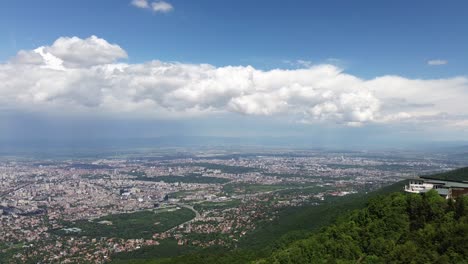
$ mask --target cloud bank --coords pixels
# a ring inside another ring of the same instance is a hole
[[[94,35],[86,39],[62,37],[49,46],[43,46],[33,50],[21,50],[10,60],[0,65],[0,111],[42,112],[63,115],[87,115],[120,116],[132,118],[167,119],[179,119],[213,115],[233,114],[273,117],[288,121],[307,123],[331,123],[352,126],[361,126],[372,123],[404,123],[419,124],[424,123],[453,126],[466,126],[468,119],[468,77],[458,77],[443,79],[409,79],[398,76],[383,76],[367,80],[346,73],[341,69],[330,64],[308,65],[298,69],[277,69],[265,71],[249,66],[235,66],[217,67],[207,64],[194,64],[154,61],[136,64],[122,62],[127,56],[126,50]]]

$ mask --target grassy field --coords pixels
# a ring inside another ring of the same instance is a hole
[[[264,172],[263,175],[268,176],[272,176],[280,178],[299,178],[310,177],[314,177],[318,178],[318,177],[311,175],[298,174],[282,173],[274,173]]]
[[[89,179],[109,179],[111,178],[110,175],[104,174],[83,174],[85,175],[81,175],[81,177]]]
[[[243,183],[233,183],[231,184],[227,184],[223,186],[223,191],[228,194],[245,194],[256,193],[276,191],[280,190],[293,189],[297,189],[299,188],[310,187],[306,184],[271,184],[271,185]]]
[[[221,184],[226,183],[230,181],[229,179],[215,177],[203,176],[195,174],[190,174],[192,175],[182,176],[169,176],[147,177],[139,177],[134,180],[149,181],[154,181],[156,182],[163,181],[167,183],[175,183],[179,182],[184,183],[189,183],[210,184]]]
[[[186,208],[175,209],[173,210],[143,211],[134,213],[110,215],[92,221],[84,220],[66,223],[66,227],[74,227],[83,230],[77,234],[72,232],[72,235],[88,236],[93,237],[114,237],[131,239],[129,238],[151,238],[154,233],[163,232],[169,229],[194,218],[196,213]],[[56,234],[65,235],[71,235],[62,230],[58,230]],[[103,221],[109,221],[104,223],[99,223]]]
[[[280,195],[308,195],[315,194],[326,191],[331,189],[331,188],[316,186],[308,186],[304,187],[291,187],[287,189],[277,191],[276,193]]]
[[[190,195],[196,192],[193,191],[185,190],[183,191],[179,191],[168,194],[168,197],[171,198],[175,198],[179,199],[188,196],[186,195]]]
[[[195,163],[187,163],[175,164],[173,165],[184,166],[198,166],[206,168],[206,169],[219,170],[225,173],[238,174],[246,173],[251,172],[255,172],[260,171],[259,169],[255,168],[240,166],[232,166],[228,165],[211,163],[203,162],[199,162]]]
[[[281,189],[285,189],[289,187],[282,185],[273,185],[251,184],[241,184],[235,183],[237,184],[228,184],[223,186],[223,191],[229,194],[233,194],[238,193],[238,194],[251,193],[266,192],[273,191]]]
[[[198,203],[193,206],[195,210],[199,211],[200,212],[211,210],[222,210],[224,209],[236,207],[240,205],[242,201],[238,200],[230,200],[232,201],[218,202],[206,202]]]

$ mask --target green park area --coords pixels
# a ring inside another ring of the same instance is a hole
[[[151,238],[154,233],[163,232],[192,219],[195,217],[195,213],[189,209],[185,208],[175,208],[169,209],[163,209],[152,211],[143,211],[131,213],[118,214],[105,216],[94,220],[81,220],[73,222],[66,222],[64,229],[55,231],[61,235],[74,235],[94,237],[113,237],[131,239],[145,238],[146,239]],[[66,230],[71,230],[74,232],[66,232]]]
[[[230,208],[238,207],[241,203],[241,200],[234,200],[219,202],[206,202],[198,203],[193,206],[195,210],[199,211],[200,212],[212,210],[222,210]]]
[[[186,183],[209,184],[221,184],[226,183],[230,181],[229,179],[214,177],[198,175],[199,174],[189,174],[191,175],[181,176],[168,176],[146,177],[139,177],[134,180],[147,181],[151,181],[158,182],[162,181],[168,183]]]
[[[226,194],[230,195],[235,194],[249,194],[265,192],[269,192],[282,190],[295,189],[303,189],[315,186],[314,184],[304,184],[300,183],[296,184],[261,184],[239,183],[230,183],[223,186],[223,190]]]

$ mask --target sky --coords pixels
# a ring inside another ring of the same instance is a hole
[[[302,138],[314,145],[323,142],[376,142],[388,144],[422,141],[463,141],[468,135],[468,22],[468,1],[298,1],[121,0],[79,1],[45,0],[41,1],[0,1],[0,141],[32,139],[47,140],[57,139],[144,138],[163,136],[262,137]]]

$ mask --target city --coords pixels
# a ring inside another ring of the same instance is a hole
[[[77,261],[101,262],[110,261],[115,253],[135,251],[143,247],[156,247],[165,241],[176,241],[178,246],[192,246],[202,248],[213,246],[235,247],[238,240],[258,227],[259,223],[272,221],[283,208],[318,205],[336,197],[366,193],[406,178],[426,173],[450,170],[460,165],[442,154],[383,152],[343,152],[315,150],[296,151],[290,150],[259,151],[255,153],[224,151],[216,148],[212,150],[188,150],[184,152],[167,150],[156,153],[141,153],[118,157],[102,157],[98,159],[80,158],[59,160],[3,157],[0,163],[0,207],[1,217],[0,256],[9,256],[12,261],[70,262]]]
[[[78,0],[0,1],[0,264],[363,264],[468,263],[468,0],[383,1],[237,0]]]

